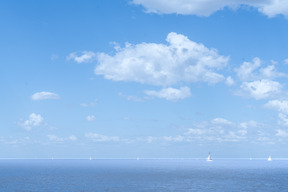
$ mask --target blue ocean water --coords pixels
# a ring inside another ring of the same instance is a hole
[[[148,159],[98,160],[47,160],[5,160],[0,160],[0,192],[86,192],[101,191],[99,192],[112,191],[130,192],[139,191],[187,191],[240,192],[283,192],[288,191],[288,160],[273,160],[271,163],[265,160],[223,159],[216,159],[212,162],[207,162],[203,159],[199,160],[191,159],[165,159],[154,160]]]

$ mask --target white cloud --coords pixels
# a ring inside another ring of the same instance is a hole
[[[254,98],[258,100],[261,99],[270,98],[268,97],[274,96],[280,92],[282,88],[282,85],[278,82],[265,79],[261,79],[263,80],[259,80],[250,82],[243,82],[241,86],[242,90],[246,93],[248,93],[249,96]]]
[[[42,91],[44,92],[38,92],[32,95],[31,98],[33,100],[43,100],[54,99],[58,99],[60,98],[59,95],[51,92],[46,92]]]
[[[288,137],[288,132],[284,130],[278,129],[276,134],[275,135],[275,136],[284,137]]]
[[[238,123],[232,122],[228,120],[221,118],[216,118],[212,120],[194,124],[193,128],[189,128],[185,134],[186,138],[185,141],[204,141],[227,142],[238,142],[249,141],[253,142],[257,139],[259,135],[259,131],[271,129],[268,125],[262,124],[254,121],[250,121]],[[267,136],[263,132],[261,136]]]
[[[270,17],[273,17],[277,15],[282,14],[288,17],[288,1],[286,0],[272,0],[268,1],[262,0],[262,4],[264,5],[259,5],[259,11],[265,14]],[[266,2],[268,3],[265,3]]]
[[[275,61],[271,60],[272,65],[269,65],[261,68],[262,61],[257,57],[256,56],[253,60],[253,62],[243,62],[243,64],[237,69],[235,69],[236,72],[239,79],[243,81],[250,81],[262,79],[272,79],[285,76],[288,76],[283,73],[277,71],[276,66],[275,68],[276,63]]]
[[[236,9],[242,6],[248,6],[255,7],[260,12],[261,12],[269,17],[273,17],[280,14],[288,16],[288,4],[287,0],[216,0],[184,0],[168,0],[170,1],[164,0],[132,0],[131,2],[137,5],[141,5],[145,8],[147,12],[153,13],[164,14],[169,14],[174,13],[178,14],[204,16],[208,16],[212,14],[217,11],[224,9],[226,6],[232,9]]]
[[[126,99],[126,100],[131,101],[138,102],[142,102],[143,100],[144,99],[136,96],[130,95],[126,95],[122,93],[118,93],[118,97],[119,96]]]
[[[201,82],[215,83],[224,80],[224,76],[216,72],[216,71],[226,66],[229,58],[224,56],[218,55],[217,50],[208,48],[201,44],[196,43],[190,40],[186,36],[172,32],[168,34],[166,40],[169,45],[152,43],[142,43],[134,45],[128,44],[125,47],[116,49],[116,54],[112,56],[104,53],[99,53],[97,58],[99,64],[95,69],[95,74],[100,75],[104,75],[105,78],[116,81],[132,81],[147,84],[160,85],[165,86],[175,84],[179,82]]]
[[[189,131],[186,132],[186,134],[197,135],[202,135],[207,133],[207,130],[203,129],[195,128],[191,128],[187,130]]]
[[[87,121],[92,122],[90,121],[95,121],[96,117],[93,115],[88,115],[86,118]]]
[[[47,136],[50,141],[59,142],[63,142],[64,140],[64,139],[59,137],[55,135],[47,135]]]
[[[229,75],[226,79],[226,83],[225,81],[226,85],[231,86],[235,84],[235,83],[234,79],[230,76]]]
[[[146,95],[151,96],[157,97],[159,98],[163,98],[167,100],[169,100],[176,101],[180,99],[184,99],[191,96],[190,88],[188,87],[181,87],[180,89],[170,88],[166,88],[162,89],[159,91],[153,91],[151,90],[145,91]]]
[[[69,140],[74,141],[78,140],[78,138],[76,136],[72,135],[68,137]]]
[[[273,100],[269,101],[269,102],[265,104],[265,107],[278,110],[280,112],[288,114],[288,100],[281,100],[283,101],[277,100]]]
[[[286,126],[288,126],[288,118],[286,114],[280,113],[278,115],[280,120],[279,123],[280,124]]]
[[[43,122],[43,117],[39,114],[32,113],[29,115],[29,119],[24,121],[24,122],[20,124],[23,128],[29,131],[30,130],[34,127],[40,126]]]
[[[212,120],[212,123],[215,124],[227,124],[228,125],[233,123],[223,118],[216,118]]]
[[[247,130],[239,130],[238,132],[241,136],[245,136],[247,134]]]
[[[79,104],[83,107],[94,107],[95,106],[97,101],[92,101],[94,102],[84,103]]]
[[[283,63],[288,64],[288,58],[283,61],[285,62]]]
[[[74,52],[70,54],[67,58],[67,60],[73,60],[78,63],[90,62],[94,60],[97,56],[97,54],[93,52],[89,51],[84,51],[80,53],[78,52]]]
[[[288,101],[286,100],[272,100],[270,101],[264,105],[264,106],[268,108],[277,110],[279,112],[278,115],[279,119],[278,123],[281,125],[286,126],[288,126],[288,116],[287,118],[288,110]]]
[[[95,133],[89,133],[85,134],[85,138],[86,136],[89,140],[90,139],[95,142],[107,142],[112,141],[117,142],[115,141],[120,141],[120,138],[116,136],[107,136]]]
[[[57,142],[71,141],[75,141],[79,139],[75,136],[73,135],[72,135],[66,138],[55,136],[57,135],[47,135],[47,136],[50,141]]]
[[[261,60],[257,57],[253,59],[253,62],[245,62],[237,69],[236,70],[238,78],[245,81],[253,79],[252,80],[256,77],[255,76],[254,71],[261,66]]]
[[[241,122],[239,125],[239,126],[241,129],[256,128],[260,126],[256,121],[250,120],[252,121],[245,122]]]
[[[265,68],[260,69],[260,72],[263,77],[266,78],[272,79],[278,77],[284,76],[285,75],[281,73],[276,71],[275,65],[270,65]]]

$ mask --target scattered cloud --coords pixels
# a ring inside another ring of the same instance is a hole
[[[271,61],[273,65],[269,65],[265,67],[261,67],[262,63],[262,62],[259,57],[255,57],[252,62],[243,62],[243,63],[239,68],[235,69],[236,72],[239,79],[243,81],[251,81],[263,79],[269,79],[271,80],[280,77],[286,76],[286,75],[280,72],[278,72],[275,66],[275,61]]]
[[[242,129],[255,128],[260,127],[259,123],[256,122],[256,121],[250,120],[252,121],[242,122],[237,126],[240,126],[238,127]]]
[[[276,134],[275,135],[279,137],[288,137],[288,132],[284,130],[278,129]]]
[[[181,87],[180,89],[170,88],[166,88],[162,89],[159,91],[154,91],[150,90],[146,91],[145,92],[146,95],[154,97],[163,98],[167,100],[169,100],[176,101],[180,99],[184,99],[191,96],[190,88],[188,87]]]
[[[76,52],[70,53],[70,54],[67,58],[67,60],[72,60],[78,63],[85,63],[93,61],[97,56],[97,54],[91,51],[83,51],[81,52]]]
[[[267,125],[261,124],[254,121],[249,121],[245,122],[237,123],[232,122],[223,118],[216,118],[212,120],[194,124],[191,128],[187,129],[187,131],[184,135],[186,136],[186,141],[192,142],[193,141],[204,141],[227,142],[235,142],[250,141],[252,142],[260,137],[268,135],[260,131],[262,129],[266,129]]]
[[[261,66],[261,60],[257,57],[253,59],[253,62],[245,62],[237,69],[236,70],[237,75],[240,80],[248,81],[252,79],[253,81],[255,78],[255,76],[254,71]]]
[[[138,102],[142,102],[144,99],[140,97],[131,95],[126,95],[122,93],[118,93],[118,97],[119,96],[126,99],[126,100],[131,101]]]
[[[112,142],[120,141],[120,138],[116,136],[107,136],[95,133],[89,133],[85,134],[85,137],[95,142],[109,142],[114,141]]]
[[[268,102],[263,106],[270,109],[273,109],[278,111],[278,116],[279,120],[278,123],[283,126],[288,126],[288,116],[287,118],[288,110],[288,101],[286,100],[272,100]]]
[[[92,101],[94,102],[84,103],[79,104],[83,107],[94,107],[96,105],[97,101]]]
[[[69,141],[75,141],[79,139],[75,136],[73,135],[72,135],[66,138],[55,136],[57,135],[47,135],[47,137],[50,141],[57,142],[62,143],[60,142]]]
[[[225,124],[228,125],[233,123],[223,118],[216,118],[212,120],[212,123],[215,124]]]
[[[283,61],[285,62],[283,63],[288,64],[288,58]]]
[[[248,6],[256,8],[260,12],[270,17],[274,17],[278,15],[283,15],[288,17],[288,2],[285,0],[244,0],[246,1],[240,0],[217,0],[219,1],[211,0],[200,1],[198,0],[171,0],[167,1],[163,0],[131,0],[132,4],[138,5],[142,5],[146,10],[146,12],[150,13],[165,14],[174,14],[172,13],[187,15],[208,16],[214,13],[227,7],[234,10],[239,8],[242,6]]]
[[[93,115],[88,115],[86,118],[87,121],[91,122],[96,120],[96,117]]]
[[[265,104],[265,107],[273,109],[275,109],[280,112],[287,114],[288,114],[288,100],[273,100],[269,101],[269,102]]]
[[[105,53],[99,53],[97,57],[98,61],[98,64],[95,69],[95,75],[103,75],[107,79],[117,81],[131,81],[140,83],[165,86],[179,83],[180,82],[207,82],[212,84],[225,80],[224,76],[216,71],[224,67],[228,63],[229,57],[219,55],[216,49],[210,49],[201,44],[189,40],[186,36],[172,32],[167,35],[166,40],[169,44],[143,43],[133,45],[127,43],[125,47],[121,48],[117,47],[115,55],[109,55]]]
[[[33,100],[43,100],[56,99],[60,99],[60,96],[57,94],[51,92],[47,92],[43,91],[44,92],[38,92],[32,95],[31,98]]]
[[[54,55],[51,55],[51,60],[54,61],[58,59],[60,57],[56,54],[52,54]]]
[[[44,119],[43,118],[40,114],[31,113],[29,116],[29,119],[24,121],[25,122],[20,123],[21,126],[28,131],[29,131],[34,127],[40,126],[43,122]]]
[[[225,84],[229,86],[231,86],[235,84],[235,83],[234,79],[230,76],[229,75],[226,79],[226,80]]]
[[[256,100],[269,98],[278,94],[281,92],[282,86],[279,82],[274,81],[265,79],[261,79],[263,80],[259,80],[250,82],[243,82],[241,86],[241,88],[244,94],[248,94],[248,96],[249,96],[256,99]]]
[[[287,114],[280,113],[278,114],[279,120],[279,124],[284,126],[288,126],[288,119]]]

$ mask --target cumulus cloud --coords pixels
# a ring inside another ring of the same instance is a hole
[[[55,99],[59,99],[60,97],[59,95],[51,92],[47,92],[43,91],[44,92],[38,92],[32,95],[31,98],[33,100],[42,100]]]
[[[145,92],[146,95],[161,98],[165,98],[163,99],[169,100],[176,101],[180,99],[184,99],[191,96],[190,88],[188,87],[181,87],[180,89],[170,88],[166,88],[162,89],[159,91],[154,91],[150,90],[146,91]]]
[[[40,126],[43,122],[44,119],[43,118],[40,114],[31,113],[29,116],[28,120],[26,120],[22,123],[21,124],[22,127],[28,131],[29,131],[34,127]]]
[[[279,82],[274,81],[265,79],[261,79],[263,80],[259,80],[250,82],[243,82],[241,86],[242,90],[251,97],[257,99],[257,100],[262,99],[269,98],[276,95],[277,94],[281,92],[282,86]]]
[[[236,70],[237,75],[239,79],[244,80],[250,80],[255,78],[255,76],[254,71],[261,66],[261,60],[257,57],[253,59],[253,62],[245,62],[237,69]]]
[[[242,6],[248,6],[256,8],[260,12],[268,16],[269,17],[273,17],[277,15],[283,15],[288,16],[288,2],[285,0],[225,0],[207,0],[203,1],[195,0],[168,0],[170,1],[164,0],[131,0],[132,4],[141,5],[146,9],[146,12],[162,14],[171,14],[173,13],[187,15],[208,16],[212,14],[217,11],[221,10],[227,7],[235,10],[236,9]]]
[[[275,109],[280,112],[288,114],[288,100],[273,100],[269,101],[269,102],[265,104],[265,107],[273,109]]]
[[[239,79],[243,81],[250,81],[262,79],[272,79],[285,76],[285,74],[278,72],[275,66],[275,61],[272,61],[272,65],[269,65],[265,67],[261,67],[262,63],[262,62],[259,57],[255,57],[252,62],[243,62],[243,63],[239,68],[235,69],[236,72]]]
[[[67,60],[72,60],[78,63],[90,62],[94,60],[96,58],[97,54],[93,52],[89,51],[84,51],[82,52],[74,52],[70,54],[67,58]]]
[[[84,135],[86,136],[85,137],[92,140],[92,141],[97,142],[107,142],[112,141],[117,142],[115,141],[120,141],[120,138],[116,136],[107,136],[95,133],[88,133]]]
[[[95,74],[102,75],[107,79],[118,81],[131,81],[145,84],[160,85],[164,86],[176,84],[180,82],[201,82],[216,83],[224,80],[224,76],[216,71],[226,66],[229,58],[218,54],[216,49],[210,49],[201,44],[189,40],[186,36],[172,32],[167,35],[166,40],[169,44],[143,43],[133,45],[127,43],[125,47],[121,48],[117,47],[115,55],[109,55],[105,53],[99,53],[97,57],[98,63],[95,69]]]

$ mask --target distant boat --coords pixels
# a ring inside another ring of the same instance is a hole
[[[270,154],[267,160],[268,161],[272,161],[271,155]]]
[[[211,156],[209,151],[209,154],[206,160],[207,161],[213,161],[211,157]]]
[[[252,160],[252,157],[250,157],[249,160]]]
[[[90,157],[89,160],[92,160],[92,157]]]

